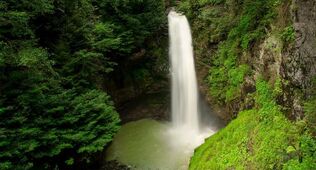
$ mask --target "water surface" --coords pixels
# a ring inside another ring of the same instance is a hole
[[[145,119],[128,123],[122,126],[120,130],[114,138],[113,142],[107,151],[106,156],[106,160],[116,160],[124,164],[129,165],[135,169],[150,169],[169,170],[187,169],[189,161],[195,147],[196,139],[185,138],[186,134],[178,134],[178,131],[173,129],[170,123],[166,122],[160,122],[149,119]],[[209,132],[210,136],[213,133]]]

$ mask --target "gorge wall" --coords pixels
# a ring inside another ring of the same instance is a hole
[[[315,116],[316,112],[315,105],[315,81],[316,30],[315,26],[316,14],[316,2],[312,0],[301,1],[271,0],[214,0],[210,1],[196,0],[186,0],[178,3],[178,9],[187,15],[192,27],[195,53],[200,90],[217,114],[229,122],[227,126],[217,133],[206,140],[204,144],[197,148],[190,164],[190,169],[315,169],[315,149],[316,145],[315,134]]]
[[[199,2],[184,1],[179,5],[179,9],[184,11],[190,18],[194,36],[195,56],[197,61],[198,78],[201,92],[221,117],[227,120],[234,118],[240,110],[252,107],[253,101],[249,98],[249,94],[255,91],[255,81],[259,75],[272,84],[280,77],[284,94],[278,97],[278,102],[286,108],[285,113],[291,118],[295,119],[303,117],[303,105],[304,101],[311,97],[313,88],[312,83],[316,75],[315,71],[316,63],[315,57],[316,53],[316,30],[315,26],[316,14],[316,2],[312,0],[302,1],[294,1],[274,1],[275,5],[262,5],[262,10],[269,11],[265,13],[259,10],[257,14],[248,14],[250,15],[264,15],[260,18],[254,16],[253,23],[245,28],[237,23],[239,19],[243,19],[244,15],[242,4],[250,2],[233,1]],[[221,88],[225,90],[220,91],[226,95],[230,92],[230,87],[226,88],[232,84],[228,74],[233,69],[228,68],[227,63],[232,61],[217,58],[225,57],[229,58],[229,54],[223,57],[221,52],[234,53],[233,65],[234,69],[242,65],[247,65],[248,69],[246,74],[242,76],[242,80],[233,89],[238,92],[232,95],[234,97],[221,96],[212,92]],[[221,87],[216,88],[212,88],[211,82],[217,76],[212,76],[212,72],[221,66],[227,67],[221,71],[226,71],[227,80],[221,80],[221,84],[226,81]],[[234,50],[230,49],[225,51],[222,46],[226,42],[232,46],[241,43]],[[235,39],[231,36],[233,30],[246,29],[239,32]],[[242,43],[247,43],[247,48],[242,47]],[[236,44],[228,42],[234,40]],[[270,2],[262,2],[267,4]]]

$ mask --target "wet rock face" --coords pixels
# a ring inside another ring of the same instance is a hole
[[[316,0],[292,0],[292,16],[293,26],[296,32],[296,36],[295,45],[289,51],[282,55],[281,72],[281,76],[287,80],[289,80],[290,86],[291,88],[286,89],[285,92],[284,104],[292,110],[290,117],[295,119],[299,118],[303,116],[303,112],[302,101],[311,94],[312,83],[312,79],[316,76]]]
[[[286,69],[285,70],[285,76],[290,80],[292,84],[302,89],[308,96],[308,91],[305,91],[311,86],[311,82],[312,78],[316,76],[316,0],[293,0],[292,4],[293,6],[292,16],[293,18],[293,25],[296,32],[296,40],[294,49],[293,54],[289,56],[285,56],[284,60]]]
[[[209,86],[206,80],[212,61],[208,59],[216,53],[218,43],[224,39],[213,42],[207,41],[199,35],[212,35],[211,30],[206,30],[206,34],[201,27],[192,27],[195,50],[197,76],[199,84],[200,91],[218,115],[224,119],[229,120],[235,116],[239,110],[253,107],[253,101],[247,98],[247,94],[252,93],[255,89],[255,81],[260,75],[273,84],[278,77],[282,79],[282,86],[284,93],[278,100],[278,104],[284,106],[287,116],[292,119],[297,119],[303,117],[304,112],[303,107],[304,100],[311,95],[312,81],[316,74],[316,0],[293,0],[285,3],[279,10],[279,17],[272,25],[278,29],[293,25],[296,32],[296,39],[294,44],[287,44],[280,38],[279,33],[272,31],[268,32],[265,39],[255,43],[249,53],[246,53],[241,56],[241,61],[245,62],[252,70],[255,76],[250,76],[245,79],[244,87],[242,87],[242,96],[238,101],[234,101],[217,107],[215,99],[209,93]],[[197,20],[196,24],[200,24],[204,22]],[[222,14],[227,16],[227,13]],[[219,8],[218,6],[213,8]],[[196,23],[193,21],[193,25]]]

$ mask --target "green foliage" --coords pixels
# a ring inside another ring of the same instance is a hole
[[[316,134],[316,101],[316,78],[314,78],[312,83],[310,96],[311,96],[304,104],[305,118],[312,133]]]
[[[273,93],[273,89],[268,83],[261,79],[256,82],[256,91],[255,95],[257,108],[240,112],[237,118],[231,122],[228,126],[206,140],[206,142],[197,149],[190,163],[190,169],[316,169],[315,150],[315,140],[310,135],[302,131],[305,129],[297,124],[291,122],[283,115],[275,101]],[[275,90],[278,83],[274,87]]]
[[[281,36],[282,40],[286,43],[290,43],[294,42],[295,38],[295,30],[293,26],[288,26],[290,27],[286,27],[281,33]]]
[[[246,1],[245,4],[247,4],[243,11],[244,14],[242,15],[238,25],[229,32],[228,39],[232,40],[227,42],[232,42],[235,44],[233,45],[227,45],[226,48],[232,48],[228,51],[232,51],[230,53],[226,53],[226,56],[228,56],[226,60],[224,59],[223,64],[224,62],[224,66],[227,66],[225,63],[229,62],[231,64],[229,66],[235,66],[238,59],[238,51],[239,45],[244,50],[248,49],[250,43],[254,40],[256,40],[261,37],[261,36],[264,32],[264,25],[260,24],[259,25],[261,26],[256,26],[258,18],[262,17],[262,21],[266,17],[270,15],[271,15],[268,10],[266,14],[263,10],[264,10],[264,5],[267,5],[262,1],[254,1],[250,2]],[[220,47],[220,50],[226,50],[225,48],[221,49]],[[222,54],[224,52],[218,51]],[[220,57],[222,58],[226,58],[226,57]],[[227,68],[230,69],[229,67]]]
[[[256,83],[256,95],[255,100],[256,98],[256,102],[260,108],[266,108],[276,106],[276,103],[274,99],[273,91],[269,84],[261,78],[258,79]],[[271,110],[275,110],[273,109],[268,109]]]
[[[275,80],[273,92],[272,92],[274,97],[278,97],[278,96],[282,95],[283,91],[282,86],[282,79],[278,76],[276,80]]]
[[[250,110],[239,113],[238,117],[234,120],[224,129],[208,139],[202,146],[197,149],[190,163],[190,169],[252,169],[281,169],[283,160],[287,157],[286,149],[288,146],[294,144],[289,141],[297,139],[297,134],[292,134],[289,132],[295,130],[295,127],[283,116],[270,116],[273,120],[272,122],[268,121],[260,121],[260,117],[256,110]]]
[[[153,80],[151,75],[149,71],[150,70],[148,70],[144,68],[140,68],[138,69],[137,69],[133,71],[133,75],[137,81],[137,84],[138,82],[140,86],[144,86],[147,87],[151,84]]]
[[[237,1],[233,0],[191,1],[187,0],[180,3],[180,10],[184,11],[191,18],[195,40],[195,44],[198,50],[197,52],[199,56],[206,58],[211,58],[209,62],[211,68],[209,72],[208,81],[210,88],[210,94],[214,97],[221,103],[227,103],[239,98],[243,80],[245,76],[249,73],[246,68],[244,61],[241,61],[241,56],[250,50],[250,47],[256,42],[262,39],[265,35],[276,15],[276,8],[283,2],[279,0],[249,0]],[[218,44],[217,53],[211,57],[210,56],[210,52],[206,50],[214,44]],[[239,75],[235,75],[240,71]]]
[[[99,7],[97,11],[102,15],[101,20],[110,20],[115,25],[115,29],[119,38],[120,38],[122,42],[121,47],[126,52],[130,52],[136,48],[142,46],[147,37],[164,26],[165,19],[164,16],[164,0],[159,0],[155,1],[149,0],[134,1],[128,0],[118,0],[108,1],[96,0]]]
[[[245,75],[249,72],[249,70],[248,66],[243,64],[244,65],[239,65],[238,68],[234,68],[229,70],[228,75],[228,81],[230,85],[228,91],[226,92],[226,102],[230,101],[234,98],[239,97],[238,91],[244,80]],[[228,95],[228,92],[231,91],[235,94],[232,94]],[[237,91],[237,95],[236,93]]]
[[[112,103],[107,95],[103,92],[95,90],[91,90],[79,93],[74,90],[67,90],[57,86],[56,82],[38,82],[36,87],[24,87],[28,89],[21,94],[17,94],[3,93],[6,95],[17,95],[18,104],[13,105],[9,105],[9,99],[4,102],[7,106],[0,116],[3,121],[0,124],[2,130],[1,135],[1,150],[3,150],[0,156],[0,160],[6,160],[14,165],[15,168],[23,167],[28,164],[30,165],[39,166],[45,162],[49,166],[53,166],[50,164],[61,164],[59,163],[47,162],[47,159],[52,160],[58,159],[67,160],[69,156],[76,157],[78,161],[89,160],[89,155],[98,151],[102,151],[104,147],[112,138],[118,129],[118,124],[119,120],[118,115],[115,111]],[[19,81],[23,87],[28,80],[19,78]]]
[[[191,7],[190,4],[190,2],[188,1],[184,1],[180,3],[177,7],[178,10],[182,11],[189,12]]]
[[[315,109],[316,103],[316,99],[314,98],[305,103],[304,107],[305,113],[305,117],[311,129],[315,134],[316,130],[316,107]]]
[[[68,165],[73,165],[74,161],[74,159],[72,158],[69,159],[64,162]]]
[[[316,139],[307,134],[305,134],[301,136],[299,140],[300,140],[299,149],[292,159],[285,163],[283,167],[283,170],[292,170],[292,169],[296,170],[315,169],[316,167],[316,158],[315,160],[316,154],[316,150],[315,152],[316,144]]]
[[[226,44],[224,44],[219,47],[219,54],[217,54],[218,59],[213,62],[217,65],[211,68],[209,78],[208,76],[208,81],[210,85],[210,94],[215,97],[221,101],[228,102],[240,97],[241,87],[243,83],[245,76],[249,73],[249,69],[247,65],[243,64],[239,65],[240,66],[236,65],[236,61],[237,55],[234,50],[226,48]]]
[[[316,104],[312,98],[305,104],[306,119],[295,122],[291,122],[281,113],[282,107],[277,104],[283,92],[283,83],[281,78],[277,77],[274,81],[274,85],[269,84],[261,78],[258,78],[256,82],[256,92],[248,96],[254,97],[255,104],[253,109],[240,112],[237,118],[230,123],[227,127],[211,137],[202,145],[197,149],[191,160],[190,169],[315,169],[315,139],[311,136],[310,125],[315,119],[315,106]],[[280,6],[287,2],[283,0],[213,0],[209,1],[201,0],[194,1],[188,0],[180,2],[179,10],[183,11],[190,19],[194,36],[194,44],[197,50],[197,55],[204,60],[211,66],[207,80],[210,88],[209,93],[222,104],[238,101],[241,97],[241,90],[246,76],[251,74],[249,66],[245,64],[254,45],[264,38],[272,23],[276,17]],[[285,43],[291,43],[295,39],[293,27],[288,27],[281,33],[281,37]]]
[[[118,67],[122,67],[118,63],[133,55],[134,52],[139,50],[151,36],[165,24],[164,0],[154,1],[146,0],[142,1],[116,0],[118,1],[60,0],[53,1],[47,0],[25,0],[21,1],[9,0],[0,2],[0,120],[0,169],[75,169],[80,168],[89,169],[88,164],[96,159],[96,153],[101,152],[112,139],[119,127],[119,117],[107,92],[101,90],[112,78],[110,74]],[[138,76],[147,82],[149,71],[141,70]]]
[[[190,165],[190,169],[230,169],[228,168],[242,169],[244,163],[246,163],[246,159],[249,154],[247,151],[247,145],[250,139],[249,140],[248,134],[250,134],[253,128],[257,125],[258,121],[258,115],[255,114],[255,111],[246,111],[241,113],[240,112],[237,119],[232,121],[227,127],[206,140],[205,143],[195,150],[194,156],[191,159]]]

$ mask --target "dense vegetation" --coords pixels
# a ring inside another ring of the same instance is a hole
[[[206,140],[205,144],[198,148],[194,156],[191,161],[190,169],[293,169],[298,170],[313,169],[316,167],[315,154],[316,141],[309,135],[309,131],[305,130],[307,122],[303,121],[291,122],[282,114],[280,106],[276,104],[276,98],[279,93],[278,82],[274,86],[273,90],[268,83],[261,79],[259,79],[256,84],[257,91],[253,94],[256,102],[256,107],[252,109],[243,111],[239,113],[237,118],[230,123],[227,127],[218,133]]]
[[[291,84],[277,72],[273,62],[292,46],[295,40],[295,32],[289,14],[289,10],[295,10],[295,6],[288,1],[278,0],[215,0],[209,1],[199,0],[195,1],[185,0],[179,4],[178,9],[184,12],[190,19],[192,26],[196,56],[202,61],[210,66],[209,74],[206,79],[210,94],[221,107],[227,107],[230,112],[236,112],[230,116],[234,119],[228,126],[210,138],[201,146],[197,149],[190,163],[190,169],[315,169],[316,145],[315,132],[315,97],[305,97],[301,104],[306,100],[304,112],[305,116],[290,120],[291,106],[283,102],[286,90],[292,89],[301,96],[304,96],[302,89]],[[314,92],[308,96],[316,96]],[[261,54],[269,56],[264,58]],[[316,89],[313,85],[310,89]]]
[[[177,9],[185,13],[189,19],[192,27],[196,57],[210,67],[206,80],[210,96],[222,107],[228,107],[231,112],[231,123],[215,135],[207,139],[205,143],[197,149],[190,163],[190,169],[316,169],[316,83],[304,91],[275,71],[273,63],[295,46],[295,30],[289,13],[296,8],[291,1],[284,0],[91,0],[5,0],[0,3],[0,169],[95,169],[99,166],[97,161],[104,150],[119,129],[120,119],[115,106],[114,98],[128,98],[132,96],[128,90],[114,95],[116,89],[131,86],[138,93],[152,85],[162,85],[156,82],[167,72],[166,5],[177,5]],[[292,94],[300,96],[303,116],[291,117],[291,102],[285,103],[283,99]],[[268,58],[258,57],[263,50],[269,51]],[[258,60],[269,60],[267,64]],[[293,92],[286,96],[289,91]]]
[[[260,40],[267,33],[266,30],[270,28],[271,23],[277,14],[276,7],[283,1],[279,0],[255,0],[233,1],[227,0],[217,0],[209,2],[205,1],[200,1],[188,3],[192,1],[186,1],[182,3],[179,8],[184,11],[188,11],[193,21],[193,29],[202,33],[197,35],[196,41],[198,53],[198,55],[209,54],[208,50],[212,44],[217,44],[215,56],[210,59],[211,68],[208,80],[210,87],[210,94],[218,100],[218,102],[227,103],[237,98],[240,98],[241,88],[244,78],[250,71],[246,61],[241,58],[248,50],[252,46],[254,42]],[[194,12],[199,10],[202,12]],[[205,58],[211,58],[209,57],[205,56]]]
[[[119,128],[119,116],[110,97],[103,88],[109,82],[114,81],[111,73],[122,66],[118,63],[137,52],[146,45],[146,41],[165,24],[164,7],[164,0],[155,1],[145,0],[140,1],[118,0],[111,1],[101,0],[58,0],[54,1],[42,0],[30,1],[5,0],[0,2],[0,141],[0,169],[30,169],[35,167],[42,169],[69,169],[70,167],[87,168],[88,164],[94,161],[98,152],[102,151],[112,138]]]

